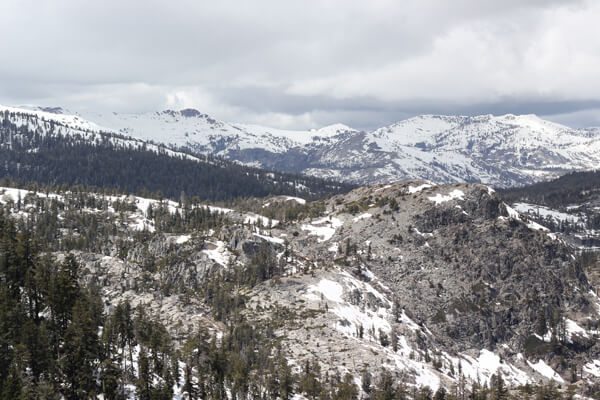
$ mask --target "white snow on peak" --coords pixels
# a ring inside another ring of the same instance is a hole
[[[544,120],[535,115],[516,115],[508,114],[499,116],[488,115],[466,116],[421,115],[386,126],[369,133],[369,137],[384,151],[402,151],[407,147],[419,149],[420,159],[427,153],[435,150],[439,156],[448,157],[442,152],[453,151],[451,152],[463,151],[476,152],[478,148],[499,151],[515,148],[527,158],[528,151],[546,147],[567,158],[571,152],[584,150],[574,147],[592,143],[595,147],[600,147],[597,139],[586,130],[573,129],[559,124]]]
[[[600,129],[575,129],[545,120],[535,115],[490,115],[468,116],[420,115],[372,131],[361,132],[339,123],[316,129],[293,130],[221,121],[199,111],[191,109],[132,114],[83,112],[77,115],[68,115],[69,111],[56,108],[14,108],[0,106],[0,111],[8,109],[53,120],[77,130],[87,132],[84,138],[95,139],[89,132],[115,132],[130,137],[173,147],[181,147],[196,154],[210,154],[222,156],[250,166],[263,167],[272,161],[265,152],[282,154],[292,150],[308,155],[315,150],[317,160],[301,163],[298,167],[301,173],[360,183],[381,183],[407,179],[424,179],[442,183],[476,181],[497,186],[509,186],[528,183],[557,176],[557,171],[586,170],[596,168],[600,163]],[[242,154],[246,150],[260,150]]]
[[[311,143],[316,139],[329,138],[345,132],[356,132],[356,130],[345,125],[341,124],[335,124],[316,129],[304,130],[288,130],[249,124],[235,124],[234,126],[240,129],[240,131],[248,133],[261,140],[286,140],[288,147],[295,147]]]
[[[404,120],[385,127],[379,128],[371,133],[376,142],[382,150],[392,149],[399,145],[409,145],[413,146],[419,143],[424,143],[431,140],[437,135],[454,128],[460,125],[464,117],[454,117],[427,115],[421,115]]]
[[[149,143],[141,138],[136,138],[125,131],[113,129],[107,125],[95,122],[77,115],[71,115],[45,111],[38,108],[21,108],[9,107],[0,105],[0,118],[2,113],[8,114],[10,122],[19,127],[25,127],[40,134],[73,136],[80,137],[92,144],[98,141],[108,140],[113,145],[119,147],[145,148],[151,151],[164,153],[171,156],[183,157],[187,159],[198,161],[197,157],[165,147],[166,142],[161,140]]]
[[[316,129],[311,129],[310,132],[313,133],[317,133],[324,136],[331,135],[335,135],[346,132],[356,132],[357,130],[346,125],[341,123],[336,123]]]
[[[76,115],[70,115],[60,114],[39,110],[41,109],[29,108],[19,108],[0,105],[0,112],[6,112],[20,114],[24,116],[34,116],[42,120],[48,121],[52,121],[73,129],[77,129],[85,131],[98,132],[113,132],[111,129],[105,128],[95,123],[82,118]]]

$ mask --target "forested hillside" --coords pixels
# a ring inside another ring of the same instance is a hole
[[[317,178],[271,172],[243,166],[213,157],[195,157],[149,143],[110,133],[88,131],[82,128],[74,129],[53,121],[42,121],[30,115],[18,115],[23,120],[19,125],[12,122],[17,116],[5,112],[0,114],[0,177],[9,178],[21,184],[36,182],[43,185],[79,185],[91,188],[114,189],[124,192],[143,194],[151,193],[177,199],[182,192],[208,200],[225,200],[240,197],[258,197],[283,194],[314,198],[349,190],[351,186]]]
[[[235,382],[232,390],[248,392],[250,385],[247,379],[251,372],[257,379],[253,385],[264,385],[272,393],[291,393],[293,380],[284,355],[272,358],[275,342],[266,327],[252,326],[233,314],[241,299],[230,295],[231,286],[223,278],[207,281],[203,289],[198,289],[214,307],[218,307],[217,320],[231,322],[229,332],[217,335],[215,329],[200,324],[182,341],[175,342],[161,322],[141,305],[133,307],[127,300],[108,306],[102,300],[102,283],[95,280],[84,283],[86,271],[70,251],[103,251],[115,244],[110,237],[119,230],[115,214],[107,210],[131,211],[133,204],[116,199],[110,200],[79,193],[42,200],[34,195],[20,195],[23,191],[12,191],[18,198],[3,197],[3,211],[0,215],[0,339],[0,399],[89,399],[101,395],[106,399],[124,399],[133,396],[139,399],[172,399],[174,395],[184,393],[191,398],[227,398],[225,382]],[[151,214],[159,232],[176,229],[195,230],[219,229],[227,221],[221,212],[196,207],[185,213],[184,223],[172,215],[157,201]],[[13,218],[8,215],[9,210],[20,211],[29,216],[26,220]],[[147,274],[153,274],[160,266],[150,262],[144,268]],[[141,241],[148,237],[148,231],[128,239]],[[121,254],[126,254],[127,237],[119,245]],[[58,233],[68,226],[72,228],[66,236]],[[173,250],[164,255],[175,263]],[[137,291],[146,290],[140,280]]]
[[[0,399],[76,399],[102,397],[106,399],[420,399],[473,399],[572,398],[575,393],[597,398],[598,315],[594,308],[600,303],[585,278],[583,261],[571,259],[569,248],[508,212],[491,190],[480,186],[435,187],[429,184],[400,184],[353,190],[350,194],[315,202],[286,196],[236,201],[236,209],[217,207],[183,196],[179,202],[131,196],[90,193],[76,188],[35,191],[0,187]]]
[[[526,201],[555,208],[566,207],[575,204],[580,204],[586,202],[600,202],[600,171],[596,171],[576,172],[570,173],[553,180],[537,183],[530,185],[499,190],[501,194],[507,202],[521,201]]]
[[[528,218],[543,226],[566,241],[581,249],[594,251],[600,248],[600,171],[595,171],[571,173],[551,181],[537,183],[529,186],[501,190],[500,194],[507,203],[511,204],[518,211],[528,216]]]

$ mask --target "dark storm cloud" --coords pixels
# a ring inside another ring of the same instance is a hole
[[[0,103],[59,105],[72,109],[97,109],[127,112],[153,111],[160,108],[195,107],[222,119],[294,127],[309,127],[339,121],[365,128],[377,126],[420,113],[476,114],[489,113],[536,113],[580,125],[596,122],[600,87],[597,72],[600,67],[600,33],[595,19],[600,11],[599,3],[591,0],[509,0],[501,2],[489,0],[350,1],[346,0],[300,1],[261,0],[253,2],[228,1],[151,1],[3,0],[0,4]]]

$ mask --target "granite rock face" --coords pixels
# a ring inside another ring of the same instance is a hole
[[[573,249],[544,228],[503,203],[492,189],[482,185],[460,184],[436,186],[424,180],[359,188],[317,203],[307,203],[305,217],[277,220],[246,211],[218,208],[227,218],[218,229],[173,233],[157,232],[143,210],[154,200],[130,198],[129,211],[101,211],[102,222],[114,226],[114,233],[95,250],[74,252],[83,265],[81,280],[96,285],[107,310],[126,299],[135,306],[143,303],[150,314],[161,321],[179,343],[183,343],[197,325],[219,334],[228,329],[212,312],[204,288],[234,268],[260,268],[267,264],[278,272],[251,285],[240,280],[237,291],[244,300],[243,319],[270,327],[298,371],[306,361],[319,364],[323,373],[340,374],[350,371],[358,377],[366,371],[375,376],[385,369],[410,386],[451,387],[461,380],[486,382],[500,371],[509,386],[551,380],[562,384],[572,381],[575,368],[578,381],[590,385],[597,381],[595,365],[600,356],[597,340],[600,302],[584,268]],[[304,204],[301,198],[264,199],[265,212],[270,204]],[[169,203],[173,213],[182,211],[176,203]]]

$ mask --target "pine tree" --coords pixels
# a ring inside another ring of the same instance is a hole
[[[320,394],[322,389],[320,381],[320,368],[318,362],[316,361],[311,365],[310,361],[306,359],[305,363],[304,368],[302,375],[300,379],[300,391],[306,395],[310,399],[317,399]]]
[[[492,396],[492,400],[503,400],[508,399],[508,390],[506,386],[501,372],[498,370],[496,374],[491,376],[490,383],[490,388]]]
[[[365,368],[362,373],[361,376],[361,389],[368,397],[372,391],[372,386],[371,382],[372,380],[370,372]]]
[[[358,399],[358,391],[356,386],[354,383],[352,374],[346,373],[342,381],[338,383],[333,395],[332,400],[354,400]]]
[[[124,398],[123,387],[122,383],[124,378],[119,365],[113,360],[107,358],[102,362],[101,367],[100,381],[101,385],[101,391],[106,400],[119,400]]]
[[[287,359],[281,355],[278,362],[279,366],[279,372],[278,376],[279,384],[279,392],[281,399],[286,400],[290,398],[293,394],[293,387],[294,381],[291,369],[288,364]]]
[[[373,400],[394,400],[397,394],[396,390],[394,386],[394,381],[392,376],[388,370],[384,370],[381,374],[373,395]]]
[[[136,394],[139,400],[151,400],[151,377],[150,364],[145,349],[141,347],[138,356],[138,376],[136,382]]]
[[[63,356],[60,363],[62,372],[68,384],[67,389],[65,394],[68,399],[78,399],[97,392],[96,382],[94,378],[95,372],[95,363],[100,357],[100,349],[98,337],[98,325],[92,314],[93,310],[87,295],[83,295],[74,305],[72,313],[72,321],[67,328],[65,333],[63,351]]]

